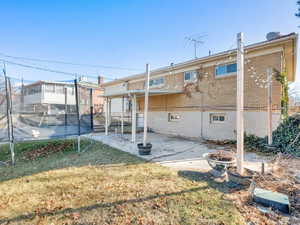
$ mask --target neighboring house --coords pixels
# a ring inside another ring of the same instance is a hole
[[[21,100],[22,110],[20,111],[29,112],[45,112],[48,114],[64,114],[67,106],[67,112],[72,113],[76,112],[76,108],[75,87],[74,83],[61,82],[45,81],[38,81],[33,83],[23,86],[21,93],[23,93],[23,100]],[[80,90],[79,94],[80,98],[81,113],[90,113],[90,104],[91,94],[90,90],[92,90],[92,101],[93,105],[94,113],[98,112],[102,112],[103,108],[103,99],[98,96],[104,92],[99,86],[99,84],[95,83],[88,82],[83,80],[79,80]],[[98,82],[103,81],[99,79]]]
[[[236,57],[236,49],[227,51],[188,61],[157,69],[151,71],[148,126],[155,131],[161,133],[191,137],[201,137],[214,140],[235,139],[236,119],[236,76],[237,72]],[[247,133],[263,136],[267,134],[267,89],[265,88],[267,79],[267,69],[271,68],[280,71],[286,70],[288,81],[295,81],[298,34],[292,33],[287,35],[274,37],[265,41],[245,46],[244,110],[245,122],[245,129]],[[144,90],[145,74],[139,74],[108,82],[103,84],[104,96],[108,99],[124,96],[137,97],[137,113],[143,113],[144,98],[141,90]],[[273,108],[273,130],[280,123],[280,107],[281,85],[273,76],[272,90]]]

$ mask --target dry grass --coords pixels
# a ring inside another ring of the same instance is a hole
[[[14,169],[8,168],[0,168],[0,176],[2,181],[0,185],[0,224],[112,224],[124,225],[129,224],[160,224],[165,225],[172,224],[243,224],[243,219],[231,202],[223,199],[223,194],[206,182],[195,181],[178,176],[176,172],[152,163],[148,163],[136,157],[101,144],[96,142],[89,151],[79,154],[71,151],[66,154],[58,153],[30,162],[20,162]]]

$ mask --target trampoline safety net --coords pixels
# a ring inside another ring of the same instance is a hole
[[[1,77],[0,82],[0,142],[9,141],[8,116],[11,116],[13,135],[14,141],[32,140],[41,139],[47,139],[71,136],[81,134],[86,134],[91,132],[93,127],[93,107],[92,96],[93,92],[91,87],[82,86],[75,81],[66,83],[64,82],[53,82],[39,81],[31,83],[25,83],[21,80],[13,78],[8,78],[8,88],[4,77]],[[7,100],[11,101],[11,111],[7,111]],[[76,99],[76,90],[75,85],[77,85],[78,95],[78,99]]]

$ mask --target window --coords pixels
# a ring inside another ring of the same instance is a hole
[[[224,122],[226,118],[225,119],[225,114],[219,113],[211,113],[210,116],[210,123],[222,123]]]
[[[60,94],[64,94],[64,86],[60,85],[55,85],[55,93]]]
[[[181,117],[180,116],[179,114],[173,113],[168,113],[168,121],[171,122],[175,121],[179,121]]]
[[[150,80],[149,85],[151,87],[158,86],[162,86],[164,83],[164,79],[162,76],[161,78],[153,79]]]
[[[36,94],[41,92],[41,85],[36,85],[38,86],[33,86],[25,88],[24,89],[24,95],[31,95]]]
[[[192,82],[196,80],[197,78],[197,72],[195,71],[186,71],[188,72],[184,72],[184,81],[187,82]]]
[[[74,95],[74,88],[72,87],[68,87],[67,89],[68,95]]]
[[[216,77],[226,75],[228,74],[235,73],[237,72],[237,64],[235,63],[231,64],[229,64],[216,66],[215,73]]]
[[[55,91],[55,86],[52,84],[45,84],[45,92],[47,92],[54,93]]]

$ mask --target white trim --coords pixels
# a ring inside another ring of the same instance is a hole
[[[225,59],[216,61],[204,63],[203,64],[196,66],[192,66],[182,69],[175,70],[168,72],[163,73],[151,76],[151,79],[155,78],[162,77],[169,75],[177,75],[178,73],[182,73],[186,71],[197,70],[201,68],[205,68],[223,64],[227,64],[236,62],[236,56],[232,56],[231,59],[226,59],[229,57],[224,56]],[[275,48],[265,50],[261,50],[257,52],[249,53],[246,55],[245,59],[247,59],[260,56],[267,55],[283,51],[283,48],[281,47],[273,47]],[[129,80],[128,82],[130,83],[134,83],[146,80],[144,78],[140,78],[140,79]]]
[[[188,71],[198,70],[202,67],[200,66],[192,66],[184,69],[176,70],[175,70],[168,72],[164,73],[151,76],[151,79],[155,78],[164,77],[168,75],[170,76],[175,75],[179,74],[177,73],[182,73]],[[134,83],[146,80],[143,78],[139,79],[137,79],[129,81],[127,82],[131,83]]]
[[[237,74],[237,72],[230,72],[232,73],[228,73],[220,75],[216,75],[216,72],[214,76],[215,79],[219,79],[229,77],[236,76]]]
[[[200,63],[204,61],[214,60],[218,60],[216,58],[224,57],[225,56],[237,51],[234,48],[233,50],[229,50],[218,53],[208,56],[200,58],[187,61],[186,62],[178,63],[172,66],[168,66],[156,69],[151,71],[151,73],[157,73],[164,72],[167,70],[171,70],[175,68],[183,67],[189,65],[197,63]],[[280,44],[282,44],[288,41],[295,40],[297,41],[298,36],[296,33],[292,33],[279,38],[269,41],[264,41],[252,44],[249,45],[245,47],[246,52],[249,50],[255,51],[258,48],[264,48],[266,47],[271,48],[275,45],[279,43]],[[108,82],[103,84],[104,86],[122,82],[123,81],[127,81],[133,79],[140,78],[140,77],[145,75],[144,73],[140,73],[140,74],[131,75],[118,80]]]

